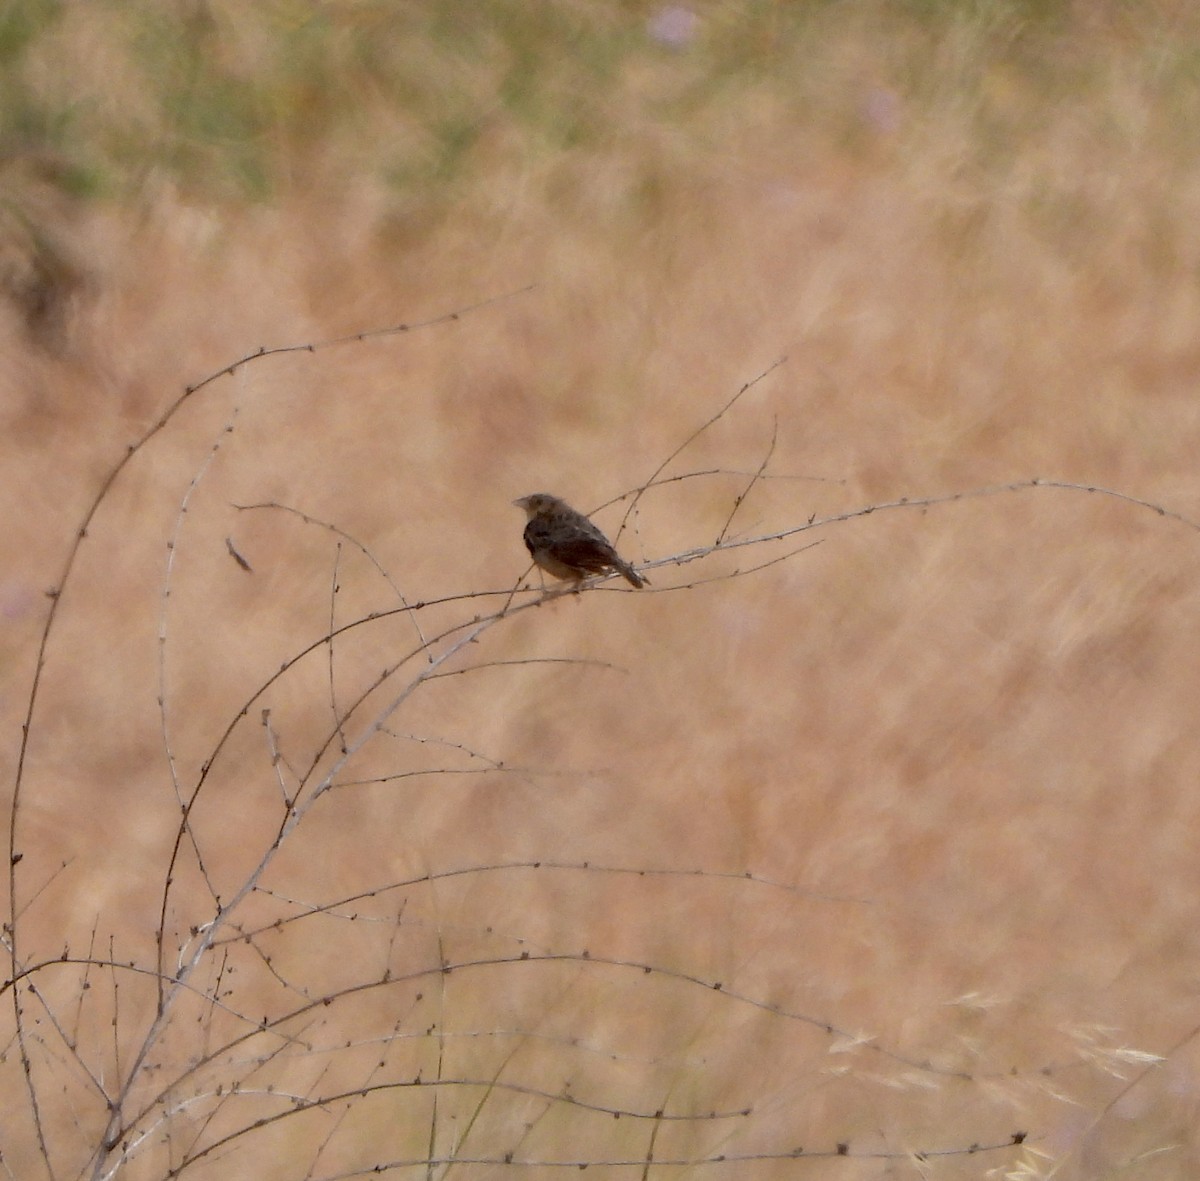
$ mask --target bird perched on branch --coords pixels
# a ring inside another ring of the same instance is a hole
[[[581,583],[586,577],[618,571],[634,588],[641,588],[647,581],[629,563],[622,559],[602,532],[586,517],[560,499],[546,493],[536,493],[514,500],[513,504],[525,510],[528,520],[524,532],[524,541],[536,565],[552,577]]]

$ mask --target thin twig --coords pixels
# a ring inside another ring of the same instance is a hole
[[[695,430],[660,463],[650,476],[634,493],[627,508],[614,538],[614,542],[620,538],[630,515],[634,510],[645,491],[655,483],[666,468],[701,435],[720,420],[741,398],[745,394],[787,361],[785,356],[779,358],[760,373],[742,386],[725,404],[722,408]]]
[[[773,428],[770,443],[766,453],[758,468],[753,474],[743,491],[736,496],[729,514],[716,539],[716,543],[718,547],[722,544],[732,524],[734,518],[754,487],[764,476],[766,469],[775,450],[778,432],[778,420],[777,415],[773,422]]]
[[[335,648],[332,638],[326,646],[329,700],[331,712],[334,719],[334,723],[343,754],[346,749],[346,740],[342,725],[342,719],[338,709],[335,678]],[[330,637],[334,634],[336,623],[336,600],[339,590],[339,573],[342,544],[340,540],[336,545],[330,587],[328,624]]]
[[[371,549],[349,532],[334,523],[323,520],[292,506],[273,501],[248,504],[232,504],[233,508],[240,512],[273,510],[297,516],[306,524],[325,529],[355,547],[375,568],[391,589],[402,607],[409,609],[412,605],[390,573],[375,556]],[[416,614],[412,612],[409,616],[418,639],[423,645],[428,643],[423,634]]]

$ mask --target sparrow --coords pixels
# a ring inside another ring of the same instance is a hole
[[[525,544],[537,567],[556,578],[573,580],[577,585],[590,576],[618,571],[635,589],[643,587],[647,580],[622,558],[601,531],[585,516],[558,498],[545,493],[534,493],[511,502],[526,512],[528,519],[523,535]]]

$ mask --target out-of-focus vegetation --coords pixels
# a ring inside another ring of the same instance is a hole
[[[544,216],[592,241],[635,241],[672,223],[692,250],[728,234],[719,188],[741,181],[784,191],[819,177],[887,174],[921,204],[946,250],[1011,249],[996,225],[1019,225],[1048,252],[1071,264],[1098,251],[1120,269],[1131,247],[1158,269],[1177,266],[1179,244],[1157,196],[1190,190],[1200,106],[1200,19],[1189,5],[998,1],[961,4],[924,0],[689,5],[567,0],[422,3],[187,0],[149,5],[132,0],[8,0],[0,10],[0,285],[45,341],[61,335],[59,306],[87,284],[93,244],[80,241],[77,218],[87,209],[147,210],[167,199],[225,212],[298,201],[345,207],[359,237],[410,255],[447,223],[485,240],[520,224],[528,234]]]
[[[1006,176],[1049,113],[1067,107],[1085,134],[1106,140],[1118,155],[1133,144],[1186,156],[1200,105],[1200,20],[1185,6],[995,0],[964,4],[922,0],[677,5],[574,1],[321,4],[286,0],[249,6],[226,0],[177,0],[156,6],[125,0],[83,4],[49,0],[10,0],[0,14],[0,154],[52,153],[58,180],[68,191],[126,198],[150,181],[169,180],[197,198],[263,200],[302,187],[351,177],[379,182],[399,199],[443,199],[451,181],[460,195],[498,166],[574,152],[619,152],[632,163],[628,194],[666,180],[701,148],[719,147],[731,124],[746,134],[793,118],[803,129],[800,151],[823,139],[828,147],[866,151],[883,139],[909,153],[954,122],[961,149],[958,168]],[[1154,89],[1154,107],[1129,108],[1115,82]]]
[[[159,1177],[195,1150],[193,1176],[343,1175],[376,1167],[394,1136],[414,1159],[561,1160],[650,1162],[659,1122],[563,1109],[566,1088],[624,1112],[751,1110],[741,1123],[682,1133],[689,1160],[769,1150],[763,1177],[796,1145],[898,1153],[1030,1137],[985,1164],[1018,1176],[1189,1178],[1196,1174],[1195,879],[1200,551],[1195,542],[1200,346],[1200,8],[1187,4],[890,1],[731,3],[18,0],[0,4],[0,299],[2,731],[19,736],[34,669],[44,670],[14,844],[21,948],[60,991],[28,1009],[32,1071],[10,1050],[0,1074],[12,1175],[80,1175],[105,1138],[111,1093],[155,1011],[153,930],[184,796],[227,726],[234,732],[192,816],[215,889],[181,874],[164,944],[191,939],[260,854],[308,751],[333,734],[332,708],[415,643],[406,618],[318,643],[336,621],[421,601],[457,611],[471,591],[506,593],[526,562],[513,497],[544,487],[589,508],[642,481],[752,376],[788,355],[678,462],[710,473],[647,492],[620,543],[638,561],[846,512],[818,548],[748,577],[674,590],[695,567],[656,566],[647,590],[548,603],[494,630],[493,666],[422,689],[316,818],[289,837],[272,905],[373,897],[377,916],[335,906],[240,947],[270,980],[217,971],[161,1053],[128,1141]],[[349,990],[276,1044],[189,1082],[196,1040],[235,1011],[256,1035],[268,998],[323,996],[328,972],[375,980],[378,1007]],[[266,345],[317,342],[448,312],[530,284],[535,288],[438,327],[257,360],[202,390],[127,463],[89,527],[65,592],[62,562],[105,475],[186,386]],[[98,987],[62,948],[150,965],[140,983]],[[284,1095],[308,1105],[278,1146],[254,1122]],[[1180,514],[1029,483],[1036,476],[1107,486]],[[270,685],[271,726],[250,694],[308,643],[322,656]],[[1012,482],[1024,490],[915,509],[911,499]],[[397,1091],[324,1101],[340,1073],[360,1088],[384,1069]],[[731,879],[609,875],[599,867],[713,869]],[[980,1176],[978,1157],[924,1161],[938,1178]],[[433,751],[461,755],[469,773],[423,777]],[[202,1108],[246,1133],[221,1156],[219,1121],[196,1131]],[[528,947],[568,956],[551,977],[521,958]],[[395,582],[328,532],[318,518],[359,539]],[[770,471],[731,518],[731,507],[770,448]],[[662,970],[607,976],[603,956]],[[37,649],[50,604],[60,612],[41,666]],[[413,1085],[459,1075],[484,1093]],[[747,871],[796,888],[758,893]],[[523,858],[548,872],[483,871]],[[260,1085],[260,1109],[229,1082]]]

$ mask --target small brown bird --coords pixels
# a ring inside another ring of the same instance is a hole
[[[536,493],[515,500],[513,504],[525,510],[528,520],[524,532],[524,541],[535,563],[554,578],[572,580],[577,584],[590,576],[617,571],[635,588],[642,588],[647,581],[622,558],[600,530],[585,516],[572,508],[562,500],[546,493]]]

